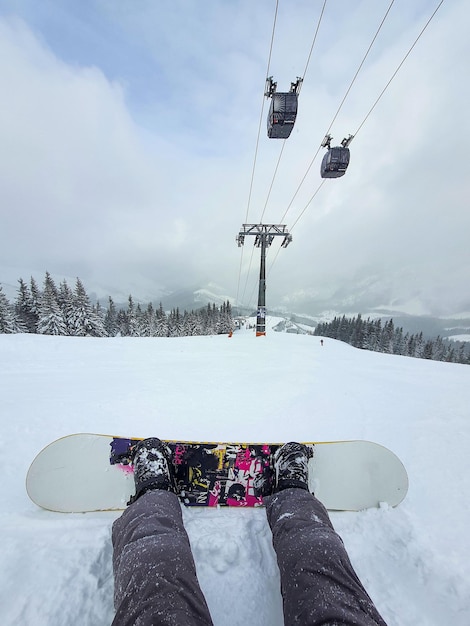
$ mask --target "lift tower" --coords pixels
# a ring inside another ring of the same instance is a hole
[[[281,246],[285,248],[292,240],[292,235],[289,234],[286,225],[264,224],[243,224],[242,228],[236,238],[239,247],[243,245],[246,236],[255,236],[255,246],[261,248],[261,257],[257,313],[256,336],[266,336],[266,304],[265,300],[266,284],[266,273],[265,269],[266,259],[266,248],[269,247],[276,236],[284,236]]]

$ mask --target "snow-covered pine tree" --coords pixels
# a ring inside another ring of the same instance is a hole
[[[207,314],[206,323],[205,334],[210,335],[214,335],[219,333],[219,329],[220,327],[218,310],[217,310],[214,302],[212,305],[209,302],[207,309]]]
[[[382,324],[380,318],[379,318],[374,321],[370,323],[370,327],[368,335],[368,342],[367,349],[374,351],[380,351],[380,340],[382,332]]]
[[[178,306],[177,308],[172,310],[168,318],[168,336],[173,337],[177,337],[182,336],[182,319],[180,314]]]
[[[399,327],[395,329],[393,340],[393,353],[399,355],[405,354],[405,341],[403,333],[403,328]]]
[[[37,328],[38,334],[57,335],[67,335],[67,326],[64,319],[62,311],[57,300],[58,294],[57,289],[53,280],[48,272],[46,272],[43,292],[39,304],[39,318]]]
[[[230,332],[233,328],[233,324],[232,311],[231,306],[229,301],[224,302],[221,309],[221,332],[226,333]]]
[[[459,348],[456,359],[457,362],[463,364],[468,362],[466,355],[465,345],[466,344],[462,343]]]
[[[442,338],[439,336],[433,341],[432,360],[444,361],[446,353],[446,346]]]
[[[37,315],[39,320],[39,306],[41,295],[41,293],[34,278],[31,276],[30,283],[31,305],[31,309],[33,313]]]
[[[18,292],[15,304],[16,317],[22,329],[21,332],[36,333],[37,329],[38,315],[33,312],[32,296],[28,287],[22,278],[20,278]]]
[[[128,330],[127,332],[128,336],[137,337],[139,336],[139,332],[138,323],[135,306],[131,295],[129,295],[128,302],[128,306],[126,314],[127,320],[127,326]]]
[[[350,340],[351,344],[355,347],[359,348],[363,348],[364,340],[364,325],[361,314],[358,314],[353,330]]]
[[[209,306],[205,308],[200,310],[199,314],[201,323],[202,333],[204,335],[208,335],[212,334],[211,327],[210,329],[211,323],[210,313]]]
[[[57,301],[62,311],[63,316],[67,329],[67,334],[72,334],[71,329],[74,307],[74,294],[72,290],[68,285],[65,278],[59,286]]]
[[[431,340],[427,340],[424,344],[422,355],[422,358],[427,359],[432,359],[433,355],[433,343]]]
[[[19,332],[13,309],[10,304],[5,294],[4,294],[2,286],[0,284],[0,333],[5,334],[9,334]]]
[[[416,337],[415,342],[415,352],[413,356],[420,358],[423,358],[424,348],[425,344],[425,340],[421,331]]]
[[[117,335],[119,331],[117,321],[117,311],[113,300],[111,296],[109,296],[108,307],[104,319],[104,327],[108,336],[113,337]]]
[[[140,320],[140,330],[141,336],[147,337],[151,337],[156,335],[156,319],[155,312],[151,301],[147,306],[146,311],[141,313]]]
[[[91,305],[85,289],[79,278],[77,278],[74,293],[73,304],[74,304],[71,318],[69,324],[69,331],[71,335],[78,336],[100,336],[99,331],[97,333],[95,316],[93,314]]]
[[[350,334],[350,324],[349,320],[347,320],[344,314],[339,323],[338,329],[336,334],[336,338],[340,340],[340,341],[349,342]]]
[[[148,326],[149,326],[149,336],[155,337],[157,333],[157,313],[154,307],[152,302],[150,302],[147,307],[146,313],[145,314]]]
[[[162,307],[162,303],[160,301],[159,308],[156,314],[156,336],[161,337],[167,337],[169,333],[168,328],[168,322],[166,314]]]
[[[212,314],[215,328],[214,329],[215,334],[220,334],[221,332],[221,324],[220,313],[218,309],[217,308],[215,303],[213,303],[212,306]]]
[[[393,320],[391,319],[386,322],[382,330],[380,337],[378,350],[381,352],[386,353],[393,353],[393,339],[395,330]]]
[[[186,324],[186,331],[188,335],[194,336],[198,336],[203,334],[202,319],[201,315],[197,314],[193,311],[187,315]]]
[[[116,319],[117,335],[122,337],[129,336],[129,331],[128,318],[126,312],[122,309],[120,309],[117,314]]]
[[[408,338],[405,349],[405,355],[414,357],[415,355],[416,338],[414,334],[409,335],[411,334],[408,333]]]
[[[104,323],[105,314],[98,300],[95,305],[92,306],[92,312],[94,327],[94,332],[95,332],[94,336],[101,337],[107,337],[108,334],[105,328]]]
[[[143,332],[144,332],[145,321],[144,320],[144,314],[141,307],[140,303],[137,303],[136,309],[135,310],[137,326],[137,336],[144,336]]]
[[[446,350],[445,359],[443,359],[447,362],[455,362],[455,358],[456,358],[455,354],[455,350],[453,346],[449,343]]]

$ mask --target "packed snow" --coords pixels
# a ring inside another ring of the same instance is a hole
[[[270,328],[280,320],[271,320],[267,337],[255,338],[253,330],[240,330],[228,336],[169,338],[83,338],[30,335],[0,335],[1,418],[4,431],[1,470],[4,480],[0,511],[1,550],[0,601],[4,626],[98,626],[112,623],[113,595],[111,525],[120,513],[58,514],[39,509],[28,499],[23,481],[34,456],[53,439],[75,432],[96,432],[142,437],[153,435],[172,439],[258,441],[365,439],[376,441],[392,449],[406,465],[410,481],[408,497],[396,509],[386,506],[357,513],[331,513],[332,521],[343,539],[358,574],[389,626],[468,626],[470,622],[470,467],[470,366],[367,352],[327,338],[321,347],[320,337],[273,332]],[[216,626],[280,626],[283,622],[278,570],[264,510],[184,509],[184,520],[191,540],[199,578]]]

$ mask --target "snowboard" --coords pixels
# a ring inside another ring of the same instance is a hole
[[[32,501],[42,508],[59,512],[86,512],[125,509],[135,491],[131,458],[132,447],[140,440],[99,434],[73,434],[54,441],[39,452],[29,468],[26,480],[27,492]],[[180,501],[187,506],[204,506],[257,507],[263,505],[263,497],[255,493],[253,482],[261,473],[272,485],[272,456],[282,443],[234,443],[165,441],[171,449]],[[387,448],[372,442],[355,440],[350,441],[314,442],[314,454],[309,463],[309,489],[330,510],[348,510],[355,511],[378,506],[383,502],[395,507],[405,498],[408,487],[407,473],[399,458]]]

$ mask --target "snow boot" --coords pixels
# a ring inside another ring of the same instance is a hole
[[[313,444],[307,445],[295,442],[290,442],[285,444],[276,451],[274,455],[275,487],[273,492],[278,492],[288,488],[299,488],[309,490],[308,485],[308,460],[313,457],[314,448]]]
[[[135,495],[131,497],[129,504],[133,503],[142,495],[150,490],[157,489],[169,491],[176,493],[176,485],[172,461],[171,460],[171,449],[158,438],[147,438],[138,443],[132,451],[132,456],[131,460],[134,468]]]

